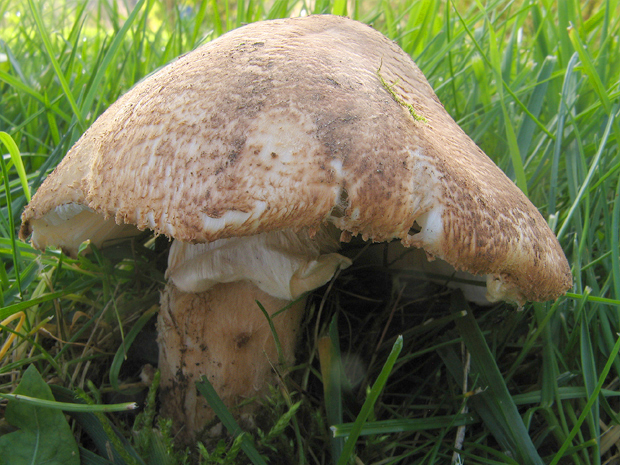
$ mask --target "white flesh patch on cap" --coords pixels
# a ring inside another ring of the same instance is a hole
[[[134,225],[119,225],[111,218],[107,219],[83,205],[72,203],[58,206],[39,219],[31,219],[32,235],[32,243],[35,248],[42,250],[47,246],[58,247],[71,256],[75,257],[81,244],[88,239],[99,248],[103,245],[105,241],[111,238],[115,239],[136,235],[138,231]]]
[[[260,218],[261,214],[267,209],[267,203],[263,201],[255,201],[255,208],[250,212],[243,212],[236,210],[230,210],[223,213],[220,217],[216,218],[211,217],[206,214],[201,214],[204,227],[207,230],[216,231],[224,229],[228,226],[234,226],[239,227],[248,221],[254,218]],[[258,221],[256,221],[256,222],[258,226]]]
[[[337,179],[342,179],[344,178],[346,174],[344,173],[343,168],[342,160],[341,160],[337,158],[333,158],[329,163],[334,172],[335,175]]]
[[[416,222],[420,227],[421,229],[419,233],[415,234],[415,239],[427,245],[439,244],[443,231],[443,224],[442,217],[443,209],[441,205],[437,205],[432,209],[416,218]]]
[[[521,307],[525,304],[526,300],[518,288],[514,286],[514,284],[509,283],[500,275],[489,274],[486,278],[487,288],[486,298],[491,302],[505,301],[510,302],[515,302]]]
[[[170,250],[167,277],[183,292],[203,292],[218,283],[249,281],[265,292],[275,297],[287,300],[294,300],[305,292],[315,289],[328,282],[338,269],[350,266],[351,260],[336,253],[324,253],[337,248],[337,242],[321,229],[312,240],[306,231],[296,233],[289,230],[264,233],[253,236],[217,240],[211,243],[199,244],[191,244],[174,241]]]
[[[298,155],[312,149],[319,150],[319,143],[312,137],[316,130],[316,126],[309,115],[303,111],[292,106],[285,111],[274,109],[270,111],[261,113],[253,120],[248,132],[248,136],[245,142],[245,147],[256,147],[259,151],[257,160],[266,165],[273,164],[272,154],[276,154],[278,159],[273,168],[281,169],[290,164],[297,165],[304,159]]]

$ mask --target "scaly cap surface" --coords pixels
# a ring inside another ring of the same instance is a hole
[[[313,231],[330,221],[344,232],[377,242],[400,238],[405,245],[420,247],[460,269],[488,275],[490,298],[519,301],[553,299],[567,290],[572,281],[569,266],[557,240],[536,208],[448,115],[415,63],[395,44],[365,24],[334,16],[314,16],[250,24],[231,32],[183,56],[135,86],[99,117],[45,182],[24,213],[20,238],[32,233],[34,246],[56,245],[73,254],[82,241],[89,238],[97,243],[132,232],[129,224],[193,244],[284,229]],[[403,103],[410,105],[423,120],[415,120]]]

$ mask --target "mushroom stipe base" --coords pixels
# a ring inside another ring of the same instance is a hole
[[[184,293],[171,284],[167,285],[161,296],[161,307],[158,319],[159,366],[161,373],[162,414],[172,419],[179,442],[190,443],[214,417],[213,412],[196,390],[195,383],[205,374],[227,407],[232,408],[253,398],[265,396],[270,390],[294,363],[294,352],[306,299],[300,299],[271,320],[278,335],[281,350],[279,354],[267,319],[259,307],[257,300],[270,316],[291,303],[285,300],[274,298],[248,282],[220,283],[202,293]],[[249,403],[234,411],[238,415],[254,413],[257,403]]]

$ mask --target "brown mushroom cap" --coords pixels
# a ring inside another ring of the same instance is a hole
[[[186,242],[199,243],[278,230],[315,230],[330,221],[344,232],[380,242],[398,238],[407,246],[417,246],[467,272],[489,275],[491,297],[518,301],[554,299],[571,287],[571,272],[560,245],[539,212],[522,193],[452,120],[415,63],[394,43],[363,23],[336,16],[312,16],[251,24],[228,33],[183,56],[135,86],[107,110],[78,141],[40,189],[24,213],[20,236],[23,240],[33,231],[33,244],[40,249],[51,244],[73,254],[85,238],[98,243],[133,231],[129,224]],[[402,102],[408,103],[423,120],[415,120]]]

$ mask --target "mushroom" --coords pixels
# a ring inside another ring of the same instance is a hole
[[[370,242],[400,240],[404,246],[422,248],[429,257],[439,257],[458,269],[486,276],[488,299],[522,302],[555,299],[571,286],[571,272],[559,243],[536,208],[448,115],[418,67],[397,45],[367,25],[342,17],[322,15],[249,24],[226,34],[181,57],[136,85],[95,121],[46,180],[23,213],[20,235],[40,250],[53,245],[74,256],[85,239],[99,246],[146,229],[173,239],[158,323],[163,410],[192,439],[213,415],[194,388],[194,381],[205,374],[228,405],[266,393],[268,384],[277,381],[271,367],[292,363],[305,293],[327,282],[337,270],[351,263],[337,252],[340,244],[357,235]],[[272,331],[256,300],[272,315],[292,301],[297,303],[272,318],[282,351],[279,359]]]

